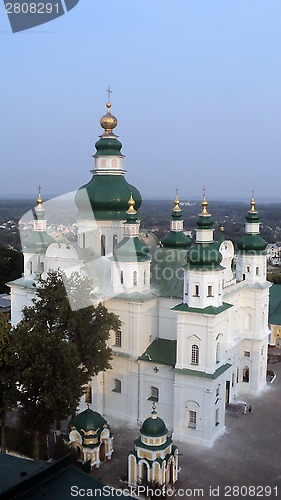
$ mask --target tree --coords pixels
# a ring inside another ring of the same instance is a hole
[[[16,357],[15,367],[17,375],[18,398],[20,402],[22,415],[27,428],[35,432],[34,458],[39,459],[40,436],[49,431],[54,421],[63,419],[74,413],[83,392],[82,386],[88,382],[91,377],[100,371],[110,368],[111,350],[106,344],[111,329],[116,330],[120,328],[120,321],[116,315],[108,312],[106,308],[100,304],[96,307],[90,304],[89,296],[91,289],[91,281],[76,274],[72,275],[69,280],[62,272],[50,272],[45,280],[41,280],[32,306],[23,309],[23,319],[14,329],[12,333],[12,342]],[[82,309],[72,310],[70,306],[69,297],[72,304],[87,305]]]
[[[10,327],[7,314],[1,314],[0,317],[0,411],[1,433],[1,448],[4,453],[6,449],[6,414],[16,404],[17,398],[17,392],[15,387],[14,358],[14,354],[10,347]]]

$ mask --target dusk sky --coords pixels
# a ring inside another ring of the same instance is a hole
[[[249,199],[254,188],[256,199],[281,201],[281,0],[80,0],[79,4],[64,16],[39,27],[13,34],[1,0],[0,5],[1,80],[1,135],[0,150],[1,172],[0,196],[17,195],[37,195],[37,185],[42,184],[42,194],[62,194],[75,190],[90,179],[95,143],[102,131],[99,124],[100,117],[106,112],[107,86],[112,86],[112,112],[118,119],[118,126],[115,130],[123,144],[127,180],[137,186],[145,197],[173,198],[178,185],[181,200],[199,199],[205,184],[208,198]]]

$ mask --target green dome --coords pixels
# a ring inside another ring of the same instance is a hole
[[[100,156],[104,156],[106,155],[123,157],[122,152],[121,154],[122,143],[117,139],[113,137],[104,137],[106,138],[101,138],[96,142],[95,146],[97,151],[96,152],[94,156],[94,158],[96,158]]]
[[[187,255],[187,263],[189,267],[196,268],[202,268],[200,267],[209,268],[219,267],[222,260],[222,256],[218,249],[218,245],[214,242],[212,243],[198,243],[193,246],[188,250]]]
[[[107,424],[107,422],[102,416],[102,415],[88,408],[84,411],[78,414],[70,423],[70,427],[74,426],[79,432],[82,430],[86,432],[92,430],[99,431],[98,434],[102,432],[104,424]]]
[[[28,251],[32,253],[45,253],[46,250],[49,245],[55,241],[46,231],[33,231],[30,236],[28,236],[24,244],[24,248]]]
[[[139,237],[129,237],[125,236],[115,247],[114,252],[114,260],[122,262],[146,261],[150,260],[149,251],[149,247],[140,241]]]
[[[266,253],[265,250],[267,243],[259,234],[246,234],[238,243],[238,249],[243,252],[250,253]]]
[[[163,247],[168,248],[188,248],[191,244],[191,239],[181,231],[170,231],[170,233],[162,240]]]
[[[210,214],[204,215],[202,215],[200,214],[197,221],[197,227],[201,229],[209,229],[212,227],[213,223],[213,222],[212,218]]]
[[[92,178],[89,182],[78,189],[75,198],[75,203],[79,211],[78,218],[91,218],[95,217],[96,220],[125,220],[128,206],[128,201],[132,192],[135,203],[136,211],[141,206],[142,198],[140,193],[137,188],[128,183],[123,175],[112,175],[94,174]]]
[[[146,436],[156,437],[160,437],[166,434],[167,434],[168,431],[166,427],[165,423],[162,419],[157,416],[156,418],[150,417],[148,418],[144,421],[140,430],[140,433]]]

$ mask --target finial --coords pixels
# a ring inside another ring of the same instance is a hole
[[[157,414],[155,400],[152,405],[151,418],[155,419],[157,418]]]
[[[181,208],[179,207],[180,201],[178,197],[178,188],[176,188],[176,196],[174,202],[174,206],[173,210],[174,212],[178,212],[181,211]]]
[[[106,103],[107,111],[106,115],[105,115],[101,118],[100,123],[102,127],[105,131],[102,135],[104,137],[109,136],[107,135],[112,135],[116,137],[115,134],[113,134],[112,130],[116,127],[118,122],[115,116],[111,115],[110,111],[111,107],[110,95],[112,91],[109,84],[107,91],[108,95],[108,102]]]
[[[255,208],[255,204],[256,204],[254,196],[254,190],[252,190],[252,194],[251,203],[250,201],[251,208],[250,213],[255,213],[257,212]]]
[[[41,185],[39,185],[38,188],[38,192],[37,203],[39,208],[41,208],[42,203],[43,201],[41,197]]]
[[[206,189],[204,185],[203,190],[203,194],[202,207],[202,211],[200,215],[210,215],[207,210],[208,203],[206,199]]]
[[[135,209],[134,210],[135,200],[133,199],[132,190],[131,193],[130,198],[128,202],[129,207],[127,211],[127,214],[135,214],[137,213]]]
[[[112,92],[111,88],[110,90],[110,86],[109,84],[108,89],[106,89],[106,91],[108,94],[108,102],[106,104],[107,109],[107,113],[110,113],[111,104],[111,100],[110,95]]]
[[[110,95],[112,92],[111,88],[110,90],[110,86],[109,84],[108,89],[106,89],[106,90],[108,94],[108,102],[110,102],[111,101],[110,96]]]

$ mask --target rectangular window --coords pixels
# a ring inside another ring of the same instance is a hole
[[[159,400],[159,389],[157,387],[153,387],[153,385],[150,389],[150,395],[148,399],[149,400],[156,402],[160,401]]]
[[[199,285],[195,285],[194,295],[197,297],[199,297]]]
[[[114,379],[114,387],[112,391],[112,392],[121,393],[121,381],[118,379]]]
[[[116,333],[115,331],[115,342],[114,346],[117,347],[122,347],[122,335],[121,331],[117,331]]]
[[[244,351],[244,357],[250,358],[250,352],[248,351]]]
[[[256,267],[256,275],[259,275],[259,267]]]
[[[247,271],[249,274],[250,270],[250,266],[247,266]]]
[[[196,345],[192,345],[191,350],[191,364],[196,365],[200,364],[199,363],[199,347]]]
[[[189,423],[188,427],[191,428],[196,429],[196,420],[197,414],[196,416],[196,411],[189,410]]]
[[[208,297],[212,297],[213,295],[213,288],[210,284],[208,287]]]

